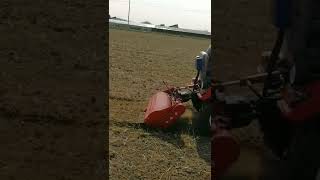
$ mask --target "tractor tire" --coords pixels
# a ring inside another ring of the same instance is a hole
[[[258,118],[260,129],[263,135],[263,140],[264,144],[268,147],[277,158],[282,158],[284,152],[287,148],[289,145],[290,140],[291,142],[291,128],[289,122],[288,122],[282,118],[281,117],[281,113],[278,107],[277,106],[276,101],[272,99],[262,99],[264,100],[260,100],[257,104],[257,109],[259,113]]]
[[[308,122],[308,126],[302,125],[305,127],[298,127],[293,137],[286,155],[283,159],[279,160],[280,167],[275,168],[270,179],[293,180],[318,180],[320,177],[320,145],[319,141],[320,137],[319,126],[320,122],[312,123]]]
[[[192,124],[194,131],[197,134],[195,135],[205,136],[209,136],[211,135],[210,130],[211,129],[210,124],[210,116],[212,112],[211,106],[209,105],[207,105],[201,109],[202,110],[193,115],[194,118],[192,120]]]

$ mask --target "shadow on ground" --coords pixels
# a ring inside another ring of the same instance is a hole
[[[195,139],[197,151],[199,155],[199,157],[206,161],[209,164],[211,164],[211,150],[210,137],[208,136],[201,136],[195,132],[193,127],[192,124],[188,123],[190,120],[187,118],[180,118],[173,126],[167,129],[163,129],[153,128],[149,127],[143,123],[122,122],[116,122],[113,124],[119,127],[124,127],[137,129],[141,129],[148,132],[151,136],[155,137],[172,144],[178,148],[183,148],[185,145],[181,135],[186,134],[191,136]]]

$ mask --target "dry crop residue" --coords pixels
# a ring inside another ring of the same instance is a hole
[[[181,120],[181,124],[175,131],[165,132],[146,128],[141,124],[143,121],[143,111],[147,104],[148,98],[160,88],[163,89],[162,79],[166,81],[171,85],[179,86],[188,84],[195,73],[193,59],[201,51],[206,49],[210,43],[209,39],[173,36],[157,33],[132,32],[128,31],[109,29],[109,81],[110,85],[109,104],[110,119],[109,136],[109,164],[110,179],[210,179],[211,175],[210,166],[210,143],[209,138],[199,137],[194,136],[190,127],[190,117],[187,112]]]

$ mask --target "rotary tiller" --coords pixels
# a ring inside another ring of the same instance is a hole
[[[268,90],[276,90],[272,93],[268,92],[276,97],[280,92],[278,87],[283,83],[283,76],[284,72],[276,71],[268,72],[264,72],[243,78],[239,80],[224,82],[219,82],[212,78],[212,58],[208,55],[212,48],[208,48],[207,52],[201,52],[201,55],[196,57],[196,63],[197,75],[193,80],[191,85],[184,87],[172,87],[160,92],[155,93],[150,99],[147,107],[145,111],[144,122],[146,125],[157,128],[168,128],[174,124],[177,120],[186,110],[184,103],[191,100],[194,108],[198,111],[199,117],[192,123],[195,130],[201,135],[203,134],[211,136],[211,143],[212,165],[214,176],[218,177],[226,171],[238,157],[240,152],[239,144],[229,131],[233,128],[238,128],[246,126],[254,119],[266,117],[270,117],[269,113],[264,111],[267,107],[271,107],[277,97],[270,101],[266,100],[265,95],[252,86],[256,83],[261,83],[271,79],[273,83],[268,83]],[[252,97],[232,96],[226,96],[226,87],[235,85],[246,86],[256,95]]]
[[[144,115],[144,122],[149,126],[157,128],[168,128],[174,124],[177,120],[186,110],[184,103],[191,100],[194,108],[201,114],[195,123],[195,128],[199,133],[206,132],[211,134],[212,160],[214,171],[216,175],[222,174],[237,158],[239,156],[240,150],[239,146],[237,142],[230,133],[230,128],[241,127],[247,125],[253,117],[254,114],[253,101],[243,97],[229,96],[224,96],[224,91],[225,87],[238,84],[242,85],[246,85],[258,95],[258,92],[252,87],[252,83],[258,82],[267,76],[267,73],[258,74],[244,78],[242,80],[226,82],[217,82],[214,80],[208,78],[208,66],[210,58],[206,52],[201,52],[201,56],[197,56],[196,61],[196,67],[198,72],[191,85],[184,87],[172,87],[160,92],[155,93],[150,99]],[[275,72],[272,74],[276,75],[279,73]]]

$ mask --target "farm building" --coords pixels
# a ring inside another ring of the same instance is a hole
[[[157,25],[146,23],[140,23],[129,21],[131,22],[126,21],[122,19],[121,20],[118,18],[112,18],[110,19],[109,20],[109,27],[112,28],[128,28],[136,30],[149,31],[160,32],[164,32],[172,34],[187,35],[204,37],[209,38],[211,37],[211,33],[207,31],[195,30],[179,28],[177,24],[170,26],[169,27],[164,25],[165,24]]]

